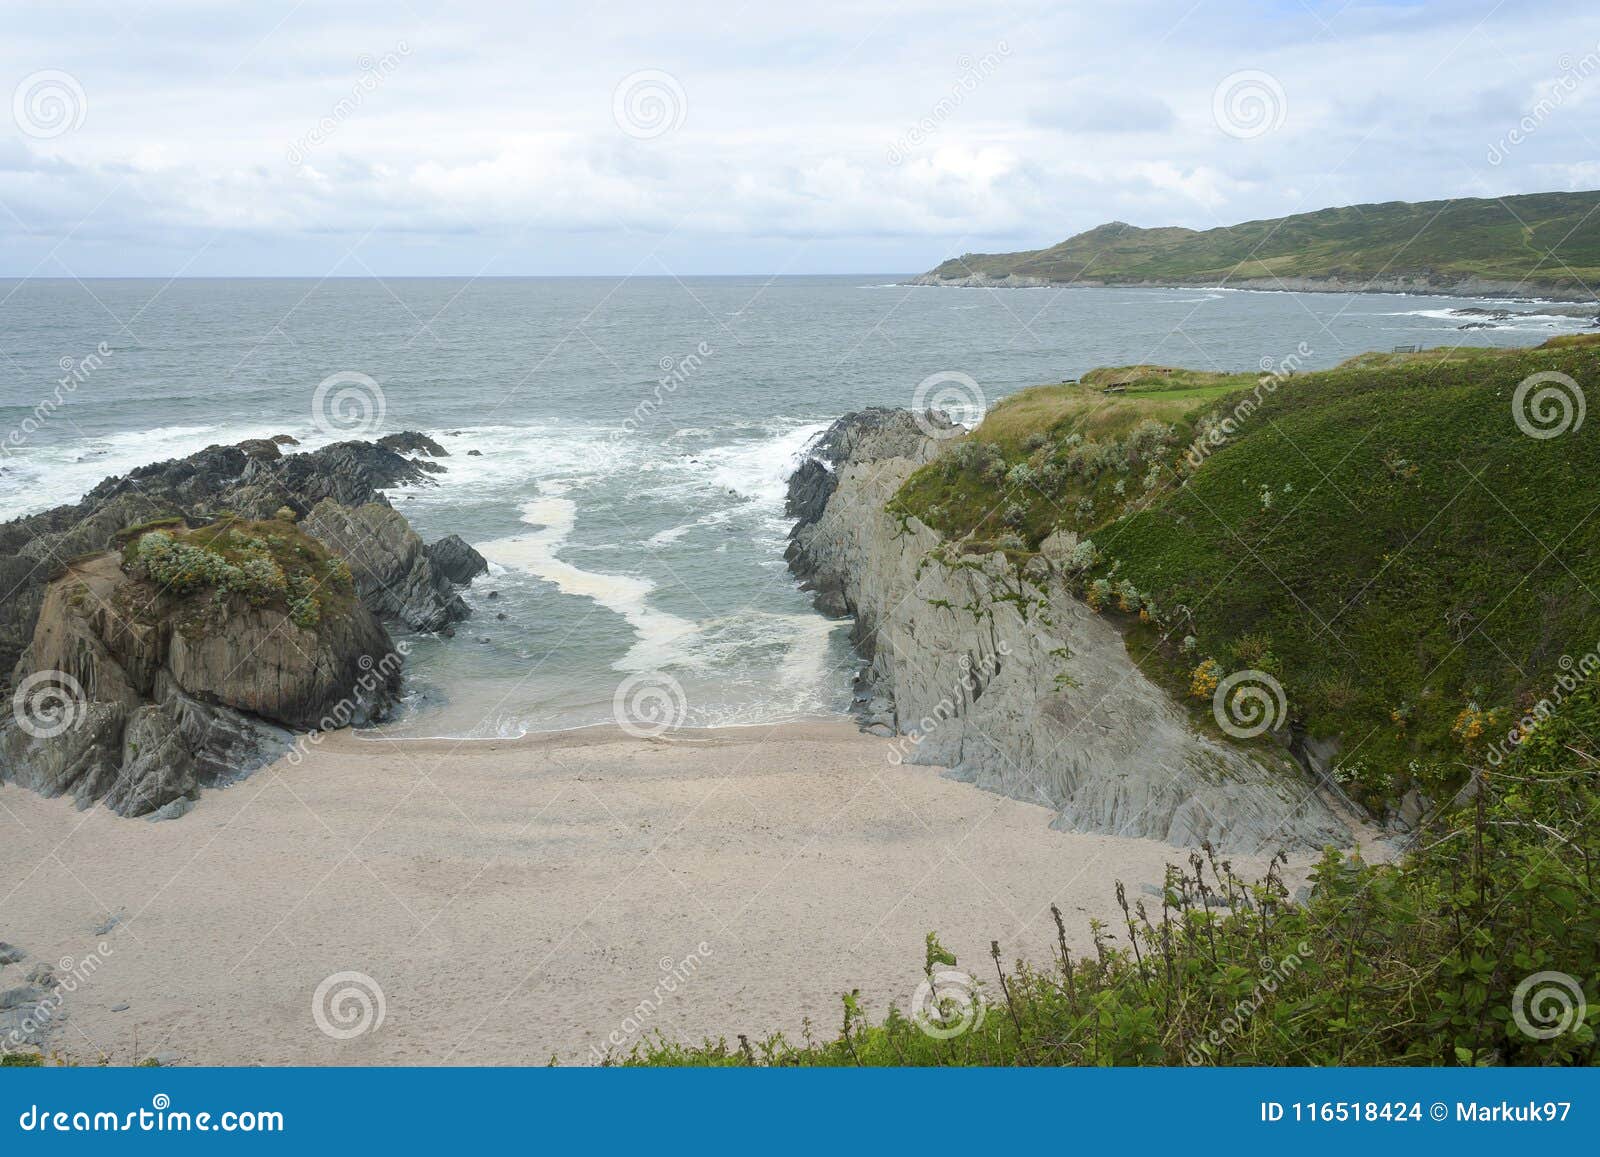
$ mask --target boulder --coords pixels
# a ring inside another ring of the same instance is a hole
[[[425,548],[435,568],[454,584],[465,585],[481,574],[487,573],[488,565],[484,557],[458,535],[452,533]]]
[[[378,438],[377,445],[401,453],[419,453],[434,457],[442,457],[449,456],[447,451],[433,439],[422,433],[414,431],[407,431]]]

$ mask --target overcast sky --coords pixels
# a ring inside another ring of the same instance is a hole
[[[0,273],[14,276],[919,272],[956,253],[1040,247],[1110,219],[1201,228],[1339,204],[1600,187],[1600,25],[1593,0],[1265,3],[982,0],[918,3],[590,3],[553,5],[395,0],[372,2],[5,3],[0,82],[14,97],[0,136]]]

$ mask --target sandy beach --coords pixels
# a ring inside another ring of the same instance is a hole
[[[840,991],[859,986],[873,1012],[908,1003],[920,979],[924,934],[934,929],[972,975],[993,981],[989,942],[998,938],[1006,958],[1048,959],[1056,938],[1048,905],[1060,905],[1075,949],[1089,950],[1089,917],[1112,920],[1116,879],[1135,895],[1186,853],[1165,843],[1051,831],[1051,812],[889,760],[891,745],[841,720],[638,739],[603,730],[511,741],[385,741],[334,733],[297,764],[284,760],[229,788],[206,792],[190,815],[171,822],[135,821],[0,785],[0,859],[9,887],[0,900],[0,937],[30,955],[0,972],[2,990],[38,961],[66,967],[94,955],[94,971],[68,994],[54,1049],[72,1060],[125,1063],[147,1055],[182,1064],[444,1064],[589,1063],[602,1050],[656,1031],[687,1041],[718,1035],[837,1030]],[[362,973],[383,996],[380,1024],[375,992],[361,1033],[342,1040],[320,1028],[314,1006],[319,985],[339,973]],[[1241,875],[1265,866],[1234,858]]]

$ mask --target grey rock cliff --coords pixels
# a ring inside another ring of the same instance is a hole
[[[103,481],[78,502],[0,525],[0,684],[6,680],[32,635],[46,585],[71,559],[110,548],[121,530],[160,518],[178,516],[197,526],[227,511],[252,519],[270,518],[284,506],[304,517],[326,499],[351,509],[373,503],[388,505],[381,490],[402,485],[434,485],[427,472],[394,450],[368,442],[339,442],[308,453],[276,454],[277,449],[294,441],[282,435],[235,446],[212,446],[184,458],[157,463]],[[436,606],[424,609],[405,597],[410,617],[398,616],[392,621],[449,621],[466,610],[451,593],[438,592]],[[410,446],[423,435],[399,435]]]
[[[284,611],[250,605],[240,596],[219,600],[206,591],[181,599],[123,570],[118,554],[104,554],[74,564],[46,588],[33,637],[17,667],[16,709],[0,725],[0,781],[15,782],[49,795],[72,795],[82,807],[101,799],[120,816],[159,813],[276,758],[288,749],[292,730],[341,726],[382,717],[399,690],[400,654],[375,617],[359,602],[309,628],[295,624]]]
[[[791,538],[790,563],[828,610],[855,615],[857,647],[868,657],[879,722],[904,736],[896,750],[906,762],[938,765],[985,788],[1053,808],[1060,828],[1159,839],[1186,846],[1208,840],[1221,849],[1244,851],[1309,850],[1349,841],[1349,831],[1295,763],[1270,749],[1236,748],[1194,731],[1182,707],[1135,666],[1114,626],[1052,580],[1048,559],[1022,579],[999,554],[946,560],[941,536],[913,518],[903,525],[884,506],[916,466],[936,451],[938,439],[879,439],[884,420],[874,415],[858,436],[836,426],[823,448],[832,482],[815,518],[819,485],[815,469],[799,471],[791,495],[801,518]]]

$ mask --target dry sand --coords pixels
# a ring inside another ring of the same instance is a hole
[[[640,739],[604,731],[516,741],[377,741],[336,733],[296,766],[284,761],[226,789],[207,792],[189,816],[165,823],[130,820],[0,785],[0,939],[28,950],[31,959],[0,972],[0,990],[17,983],[32,962],[78,961],[106,946],[98,971],[69,995],[55,1047],[70,1058],[119,1062],[160,1053],[191,1064],[427,1064],[588,1062],[610,1034],[629,1043],[654,1030],[679,1039],[798,1031],[807,1016],[827,1035],[838,1027],[841,991],[859,986],[873,1011],[908,1003],[921,977],[924,934],[933,929],[976,977],[992,978],[989,943],[998,938],[1006,957],[1048,961],[1055,937],[1049,904],[1062,907],[1074,948],[1089,950],[1089,916],[1112,920],[1114,880],[1135,895],[1186,853],[1161,842],[1051,831],[1051,812],[888,760],[891,744],[832,721]],[[320,1031],[312,1007],[319,982],[342,971],[368,975],[384,993],[383,1023],[349,1040]],[[1253,877],[1264,865],[1236,859],[1236,870]]]

